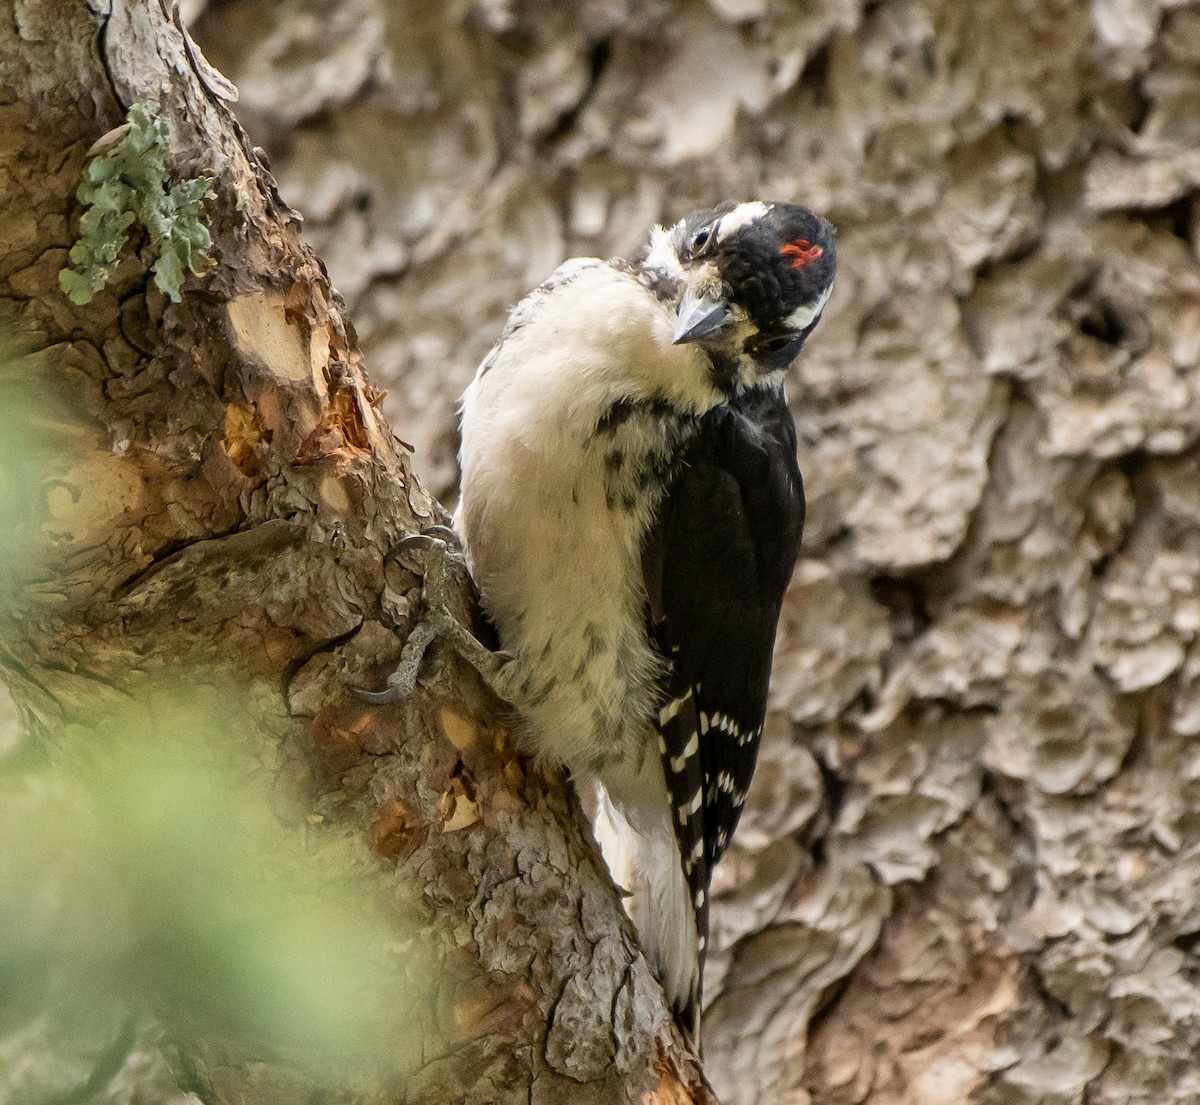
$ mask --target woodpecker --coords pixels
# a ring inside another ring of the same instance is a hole
[[[635,260],[569,260],[516,307],[461,400],[461,496],[454,527],[503,651],[490,653],[450,616],[437,590],[447,574],[443,562],[426,566],[426,633],[374,701],[389,701],[412,690],[423,646],[436,635],[447,639],[519,713],[519,740],[527,753],[569,769],[578,782],[597,782],[607,821],[620,832],[632,871],[632,912],[644,951],[686,1036],[698,1046],[702,967],[707,937],[710,875],[736,828],[752,775],[764,720],[773,643],[784,593],[798,554],[806,506],[783,379],[821,317],[835,277],[834,229],[800,205],[752,200],[695,212],[670,228],[657,227]],[[443,541],[425,539],[430,553],[446,554]]]

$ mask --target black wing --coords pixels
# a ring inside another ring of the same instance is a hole
[[[765,712],[774,639],[783,597],[798,554],[805,510],[794,425],[781,388],[765,387],[748,391],[703,416],[686,447],[644,549],[643,565],[649,599],[652,638],[668,664],[658,725],[665,775],[675,813],[673,823],[686,878],[695,907],[702,968],[708,924],[708,888],[711,871],[733,835],[754,769]],[[701,995],[698,975],[687,1007],[679,1011],[682,1024],[694,1031]]]

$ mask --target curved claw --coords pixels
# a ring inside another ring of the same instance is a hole
[[[458,551],[462,552],[462,540],[455,530],[449,526],[439,524],[422,528],[421,535],[435,539],[440,539]]]
[[[536,697],[529,689],[525,672],[516,657],[508,653],[490,651],[451,614],[447,601],[454,573],[466,571],[466,562],[458,536],[448,527],[435,524],[418,533],[406,535],[391,548],[389,556],[406,549],[421,550],[425,555],[422,591],[425,609],[421,620],[412,630],[402,649],[400,663],[387,681],[387,688],[381,691],[353,690],[358,699],[370,705],[384,705],[397,702],[412,694],[416,687],[422,660],[430,644],[437,638],[476,669],[486,684],[504,701],[517,706]]]
[[[389,551],[393,555],[401,550],[410,549],[430,550],[439,539],[431,535],[423,533],[407,534],[396,542]]]
[[[354,697],[365,704],[375,706],[381,706],[395,703],[407,696],[401,689],[394,687],[381,691],[370,691],[350,686],[349,690]]]
[[[435,525],[424,528],[421,532],[406,535],[392,546],[393,553],[406,549],[419,549],[428,551],[439,544],[447,546],[456,553],[461,553],[462,543],[458,534],[449,526]]]
[[[400,701],[412,694],[416,686],[421,662],[427,649],[437,635],[437,627],[427,621],[418,624],[411,632],[402,650],[400,663],[387,680],[387,689],[379,691],[369,691],[351,687],[352,692],[359,700],[371,705],[386,705]]]

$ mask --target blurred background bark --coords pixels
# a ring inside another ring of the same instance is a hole
[[[764,757],[739,837],[720,871],[705,1039],[708,1071],[727,1103],[1171,1103],[1200,1097],[1200,794],[1200,599],[1198,592],[1200,358],[1200,7],[1175,0],[574,0],[192,0],[182,8],[208,58],[240,87],[239,120],[269,154],[281,189],[349,305],[373,381],[391,391],[384,406],[430,490],[452,502],[456,478],[454,404],[513,303],[567,255],[630,253],[654,223],[722,199],[761,197],[806,202],[839,226],[840,284],[791,386],[812,512],[781,633]]]

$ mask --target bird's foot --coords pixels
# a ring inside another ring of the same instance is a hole
[[[522,693],[516,663],[511,654],[489,650],[451,613],[448,602],[458,573],[467,570],[458,536],[448,526],[433,526],[418,534],[404,537],[393,551],[418,550],[424,554],[424,578],[423,583],[424,613],[420,621],[411,631],[403,647],[399,664],[388,678],[386,689],[379,691],[355,690],[356,696],[370,705],[383,705],[400,701],[413,693],[426,652],[434,641],[441,641],[474,667],[488,687],[504,701],[519,706],[526,695]]]

